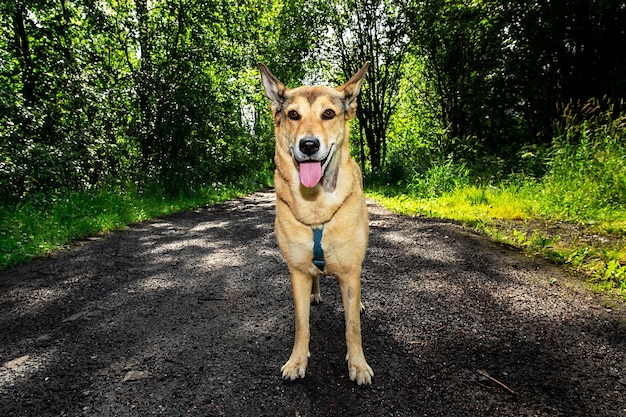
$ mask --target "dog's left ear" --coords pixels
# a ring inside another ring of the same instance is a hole
[[[355,74],[343,85],[336,89],[343,94],[343,101],[347,119],[352,119],[356,113],[357,104],[356,99],[360,91],[361,86],[366,73],[369,67],[370,63],[368,60],[356,74]]]
[[[266,65],[260,62],[259,61],[258,66],[260,72],[262,81],[266,94],[270,101],[270,107],[274,113],[278,113],[281,111],[285,98],[286,86],[273,75]]]

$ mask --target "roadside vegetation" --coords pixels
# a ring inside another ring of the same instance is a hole
[[[424,172],[414,172],[408,181],[386,184],[369,178],[368,195],[395,212],[456,220],[505,243],[521,248],[528,254],[544,256],[585,274],[594,289],[604,292],[614,292],[626,296],[626,114],[615,115],[615,105],[602,107],[596,99],[587,103],[580,110],[570,106],[565,108],[552,145],[544,150],[522,150],[520,157],[526,168],[503,177],[477,177],[467,165],[449,160],[431,166]]]
[[[145,192],[110,190],[66,191],[53,194],[38,194],[19,204],[0,206],[0,269],[15,266],[69,246],[77,240],[104,234],[116,229],[120,229],[130,224],[182,211],[200,208],[235,198],[257,190],[268,183],[243,181],[237,184],[224,184],[216,183],[193,192],[174,196],[166,193],[161,189],[155,188]]]

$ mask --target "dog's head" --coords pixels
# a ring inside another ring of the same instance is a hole
[[[264,64],[259,63],[262,82],[269,100],[276,127],[277,153],[281,151],[290,155],[299,173],[300,181],[305,187],[316,187],[329,168],[337,165],[336,156],[340,151],[348,154],[347,145],[348,128],[346,123],[356,115],[356,101],[364,77],[369,66],[369,61],[345,84],[336,88],[320,86],[289,89],[271,73]]]

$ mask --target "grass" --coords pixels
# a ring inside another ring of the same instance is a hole
[[[163,193],[157,190],[149,193],[135,192],[118,192],[106,190],[93,190],[85,192],[67,192],[50,195],[38,195],[18,204],[9,206],[0,206],[0,269],[16,266],[70,245],[72,241],[122,228],[129,224],[186,210],[198,208],[232,199],[256,190],[260,186],[248,183],[231,185],[217,184],[192,194],[166,198]]]
[[[368,194],[389,208],[399,213],[415,215],[425,215],[431,217],[452,219],[468,223],[498,218],[517,220],[528,217],[530,213],[528,204],[519,198],[519,196],[509,190],[493,187],[459,186],[436,197],[423,198],[413,194],[390,194],[374,188],[370,189]]]
[[[538,160],[537,164],[545,166],[545,174],[538,178],[529,177],[522,172],[490,185],[482,179],[474,184],[469,171],[462,162],[455,162],[449,159],[415,176],[402,187],[394,187],[370,185],[367,194],[387,207],[399,213],[452,219],[479,230],[498,240],[518,247],[530,254],[542,255],[586,274],[594,289],[604,292],[618,292],[626,299],[626,112],[617,114],[615,106],[594,99],[582,105],[570,104],[564,107],[562,120],[556,125],[556,135],[547,154],[547,160]],[[617,108],[624,108],[623,102]]]
[[[379,187],[371,187],[366,191],[367,195],[393,211],[403,214],[456,220],[501,242],[512,245],[529,254],[543,256],[585,274],[594,289],[605,293],[616,292],[626,297],[626,209],[603,210],[598,222],[588,218],[577,221],[570,216],[564,216],[549,210],[549,195],[537,192],[538,185],[523,188],[502,186],[498,187],[459,186],[436,197],[423,198],[415,195],[386,190]]]

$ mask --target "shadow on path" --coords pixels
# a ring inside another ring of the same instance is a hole
[[[366,356],[375,373],[372,387],[358,387],[348,379],[345,357],[343,314],[336,279],[322,279],[323,304],[311,308],[311,358],[305,379],[292,382],[281,381],[279,369],[290,353],[293,335],[293,310],[287,269],[279,254],[273,235],[274,196],[267,191],[211,208],[161,218],[82,243],[74,249],[10,270],[0,271],[0,364],[0,416],[179,416],[193,414],[203,416],[607,416],[626,415],[626,329],[623,311],[608,312],[597,299],[569,284],[569,278],[551,264],[523,257],[451,223],[393,215],[374,205],[370,206],[371,238],[363,276],[363,334]],[[510,388],[514,394],[478,373],[480,369]]]

